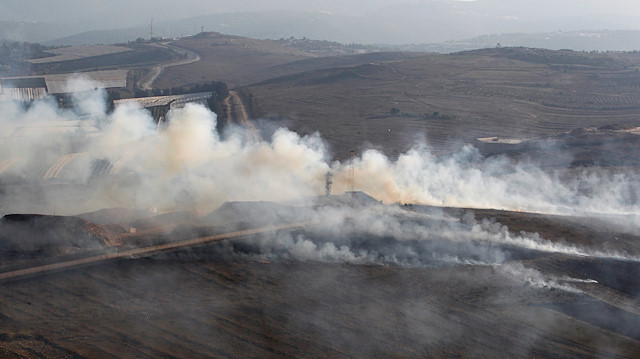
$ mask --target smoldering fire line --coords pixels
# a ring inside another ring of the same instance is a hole
[[[419,213],[407,211],[397,206],[372,205],[355,208],[326,206],[313,208],[295,208],[296,214],[324,224],[301,232],[284,232],[274,236],[259,236],[250,240],[238,240],[221,249],[221,253],[231,256],[247,257],[256,260],[315,261],[319,262],[401,266],[406,267],[433,267],[467,265],[499,265],[515,260],[540,257],[555,254],[582,259],[606,259],[631,262],[640,262],[640,257],[622,251],[597,249],[580,245],[548,240],[535,233],[512,234],[507,227],[494,222],[478,221],[471,215],[464,215],[462,219],[450,216],[435,208],[428,209],[429,213]],[[287,217],[282,211],[281,216]]]

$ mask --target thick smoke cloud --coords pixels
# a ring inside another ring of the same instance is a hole
[[[348,188],[350,169],[354,170],[357,188],[386,203],[418,203],[431,205],[506,209],[560,214],[605,215],[627,225],[627,230],[638,233],[637,216],[640,211],[640,187],[631,174],[587,171],[572,174],[548,173],[528,162],[515,162],[506,158],[484,158],[470,145],[453,154],[438,157],[431,154],[426,144],[420,144],[393,161],[377,150],[367,150],[352,162],[332,162],[320,134],[302,137],[286,129],[276,130],[270,139],[260,142],[248,141],[237,128],[223,134],[216,132],[216,115],[200,105],[190,105],[170,112],[166,127],[159,129],[147,111],[131,105],[118,107],[111,113],[106,112],[105,95],[98,85],[81,79],[76,79],[69,84],[70,90],[81,90],[74,97],[74,109],[61,109],[51,100],[37,102],[26,108],[10,103],[0,104],[0,124],[4,134],[0,140],[0,181],[4,184],[0,209],[5,213],[23,211],[44,213],[73,214],[106,208],[121,207],[164,211],[183,210],[204,215],[228,201],[294,201],[323,194],[326,172],[333,172],[333,193],[341,193]],[[295,213],[298,218],[324,224],[302,232],[283,233],[250,241],[224,242],[226,253],[264,260],[308,260],[325,262],[409,266],[435,266],[469,264],[501,266],[503,272],[534,284],[576,291],[570,282],[590,279],[552,278],[508,262],[540,253],[557,253],[573,256],[639,260],[626,253],[584,248],[547,240],[534,233],[513,234],[501,224],[487,220],[477,222],[471,212],[461,219],[451,217],[438,210],[408,212],[397,206],[370,206],[354,211],[348,207],[322,206]]]
[[[287,130],[277,130],[270,142],[248,143],[239,135],[231,135],[223,140],[215,130],[216,116],[202,106],[192,105],[171,112],[169,123],[164,130],[158,131],[151,117],[145,110],[130,106],[119,107],[111,115],[104,112],[104,93],[98,89],[75,95],[75,110],[58,110],[52,102],[39,102],[24,111],[14,104],[3,104],[0,125],[9,132],[20,133],[31,132],[19,137],[5,137],[2,146],[5,163],[13,162],[1,175],[18,177],[41,187],[45,194],[36,211],[47,213],[52,211],[52,203],[48,200],[59,188],[51,185],[54,179],[41,177],[34,168],[51,168],[59,159],[72,153],[77,155],[60,170],[55,180],[65,180],[74,184],[97,186],[96,196],[85,203],[72,202],[55,204],[59,211],[64,208],[67,215],[107,207],[155,208],[163,210],[209,211],[230,200],[287,200],[316,194],[323,187],[324,175],[328,170],[324,145],[318,136],[301,137]],[[92,178],[92,166],[97,160],[111,165],[105,178]],[[86,83],[76,81],[72,86],[87,88]],[[25,192],[33,189],[25,187]]]
[[[146,110],[130,106],[119,107],[111,114],[106,114],[105,95],[98,85],[81,79],[74,79],[68,87],[77,91],[74,110],[61,110],[50,100],[33,103],[27,110],[9,102],[1,105],[0,124],[5,134],[0,143],[5,169],[0,176],[17,176],[41,185],[46,198],[55,189],[44,186],[53,181],[36,181],[41,173],[34,173],[34,168],[45,168],[65,156],[69,156],[67,164],[50,175],[81,185],[98,183],[97,197],[86,203],[57,203],[69,214],[106,207],[126,207],[191,210],[203,213],[216,208],[226,201],[261,200],[281,201],[322,194],[324,187],[324,176],[328,170],[334,174],[333,193],[341,193],[348,188],[350,166],[354,168],[356,188],[386,203],[418,203],[431,205],[504,209],[561,214],[625,214],[634,219],[640,211],[640,186],[631,173],[610,174],[588,171],[568,175],[545,172],[532,163],[512,161],[506,158],[484,158],[470,145],[451,155],[434,157],[422,143],[393,161],[377,150],[367,150],[352,162],[331,162],[325,145],[318,134],[302,137],[285,129],[277,130],[271,139],[257,143],[245,140],[238,131],[222,137],[215,129],[216,116],[202,106],[192,105],[172,111],[166,128],[159,131]],[[106,177],[95,179],[94,167],[97,160],[111,165]],[[50,201],[43,200],[39,212],[52,211]]]
[[[433,156],[423,144],[402,155],[395,161],[391,161],[380,152],[373,150],[366,151],[355,163],[357,184],[359,188],[386,202],[420,203],[447,206],[502,209],[561,214],[638,214],[640,209],[640,184],[634,178],[634,174],[606,174],[586,170],[567,178],[558,173],[546,173],[532,163],[522,162],[515,163],[505,157],[484,159],[475,148],[467,145],[453,155],[441,158]]]

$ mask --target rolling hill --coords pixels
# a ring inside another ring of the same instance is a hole
[[[330,42],[305,39],[260,40],[244,37],[224,35],[219,33],[204,33],[197,36],[183,38],[172,42],[173,45],[199,53],[201,60],[192,64],[166,69],[153,85],[158,88],[169,88],[213,80],[226,82],[231,87],[242,86],[270,79],[274,77],[335,66],[356,65],[372,62],[415,57],[424,55],[413,53],[373,53],[375,48],[368,49],[363,47],[348,46]]]
[[[382,148],[390,155],[405,151],[417,141],[426,138],[435,149],[446,149],[484,136],[525,137],[547,136],[589,126],[601,127],[614,124],[638,126],[640,73],[637,69],[640,58],[636,53],[591,54],[564,50],[558,51],[524,48],[497,48],[445,55],[429,56],[315,70],[270,79],[241,88],[253,96],[253,112],[259,117],[280,121],[300,133],[319,132],[328,141],[337,157],[344,157],[353,149],[360,150],[368,146]]]

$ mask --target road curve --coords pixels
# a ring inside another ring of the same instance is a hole
[[[312,223],[295,223],[282,225],[271,226],[239,231],[216,235],[195,238],[187,240],[133,249],[72,260],[17,270],[0,273],[0,281],[16,279],[42,274],[70,269],[81,266],[96,265],[110,260],[126,258],[138,258],[150,256],[162,252],[169,252],[173,251],[223,240],[249,236],[257,234],[289,230],[301,229],[313,225]]]
[[[180,55],[186,55],[186,59],[181,59],[160,64],[151,68],[150,72],[141,78],[138,82],[138,87],[143,90],[153,90],[152,84],[162,72],[165,68],[175,66],[189,64],[200,60],[200,56],[194,52],[177,46],[166,43],[158,43],[151,46],[153,46],[166,48],[178,53]]]

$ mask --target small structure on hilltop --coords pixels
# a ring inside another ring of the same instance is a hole
[[[362,191],[348,191],[341,195],[329,195],[307,198],[306,201],[310,201],[318,204],[322,206],[337,206],[360,207],[372,205],[381,205],[382,202]]]

